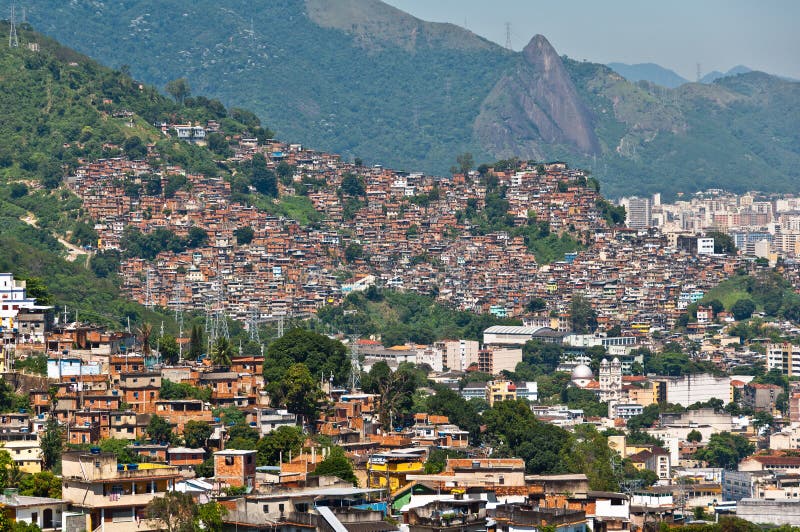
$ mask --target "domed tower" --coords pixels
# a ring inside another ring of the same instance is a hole
[[[592,370],[588,366],[584,364],[580,364],[573,369],[571,376],[571,380],[572,384],[579,388],[584,388],[593,380],[594,376]]]

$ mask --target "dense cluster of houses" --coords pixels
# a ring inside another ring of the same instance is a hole
[[[597,209],[600,197],[584,174],[561,163],[486,171],[508,200],[505,214],[517,227],[546,222],[549,232],[568,235],[584,243],[587,248],[548,265],[539,265],[523,238],[510,229],[482,234],[469,215],[486,208],[486,181],[475,174],[444,179],[374,167],[357,167],[334,156],[276,142],[260,145],[252,139],[240,139],[234,158],[241,161],[263,152],[272,168],[286,162],[294,175],[280,186],[282,197],[303,195],[323,221],[305,225],[232,200],[230,184],[222,179],[189,174],[177,167],[152,168],[146,162],[121,159],[102,160],[80,168],[68,181],[96,223],[99,250],[118,249],[127,227],[147,233],[161,227],[182,238],[195,226],[208,235],[206,245],[180,252],[162,251],[154,261],[128,257],[122,264],[123,289],[138,302],[179,310],[218,311],[245,322],[282,316],[309,316],[322,306],[339,303],[347,293],[374,285],[433,294],[441,301],[462,309],[491,313],[501,317],[526,315],[526,304],[534,297],[545,299],[549,311],[567,313],[573,293],[582,292],[598,311],[601,327],[622,326],[627,332],[645,334],[652,328],[669,329],[689,304],[700,300],[706,291],[739,269],[753,268],[752,261],[740,256],[715,255],[678,242],[675,234],[663,235],[656,230],[609,228]],[[341,183],[349,175],[357,175],[364,187],[357,211],[347,214]],[[244,226],[253,229],[253,239],[239,244],[235,232]],[[171,179],[186,178],[186,185],[166,193]],[[159,180],[154,194],[147,194],[147,181]],[[359,251],[348,258],[346,250],[355,244]]]

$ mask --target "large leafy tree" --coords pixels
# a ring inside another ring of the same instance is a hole
[[[741,298],[734,303],[731,308],[731,311],[734,317],[738,321],[745,320],[750,318],[756,309],[754,302],[748,298]]]
[[[301,428],[290,426],[281,426],[276,429],[259,440],[256,445],[258,465],[278,465],[282,455],[287,459],[290,453],[297,455],[301,450],[305,437]]]
[[[577,293],[573,295],[570,307],[570,311],[572,322],[573,331],[579,333],[592,333],[597,327],[597,315],[590,302],[583,294]]]
[[[380,394],[379,408],[378,412],[381,423],[384,429],[390,429],[392,419],[397,420],[411,413],[413,402],[412,398],[415,391],[426,384],[426,375],[409,363],[402,363],[398,366],[397,370],[393,372],[386,363],[381,361],[375,364],[367,375],[362,385],[365,392]]]
[[[38,473],[23,476],[19,484],[20,495],[39,497],[61,498],[62,492],[62,479],[54,474],[50,471],[43,471]]]
[[[203,330],[199,325],[195,324],[191,329],[190,342],[190,349],[189,353],[191,358],[196,359],[200,357],[204,351],[204,347]]]
[[[170,443],[173,438],[172,429],[168,421],[164,418],[157,415],[153,415],[150,420],[146,428],[146,431],[151,441],[155,443]]]
[[[45,424],[44,431],[40,438],[40,445],[42,452],[43,466],[47,469],[53,469],[60,460],[63,448],[62,437],[63,430],[54,416],[50,416]]]
[[[300,415],[312,428],[324,398],[324,394],[317,380],[313,378],[307,366],[301,363],[292,365],[287,371],[285,376],[280,383],[279,395],[281,404],[286,407],[289,412]]]
[[[710,467],[721,467],[727,469],[731,469],[737,467],[740,461],[754,452],[755,448],[744,436],[727,432],[712,434],[706,446],[695,453],[695,459],[706,461]]]
[[[223,518],[228,512],[227,508],[215,501],[212,501],[198,506],[197,515],[197,520],[204,531],[211,532],[221,532],[223,528]]]
[[[570,442],[570,436],[568,432],[558,427],[536,420],[526,400],[500,401],[484,412],[482,418],[483,422],[486,426],[485,436],[487,444],[495,447],[499,456],[515,456],[524,459],[527,473],[544,474],[566,473],[568,470],[562,457],[565,449]]]
[[[164,362],[172,365],[178,361],[180,353],[180,349],[175,337],[166,333],[165,335],[161,336],[158,343],[161,357]]]
[[[359,483],[354,473],[352,463],[347,457],[343,449],[338,446],[333,446],[324,460],[318,464],[313,474],[315,476],[334,476],[351,483],[356,487]]]
[[[252,166],[251,183],[259,193],[275,198],[278,196],[277,177],[275,173],[267,167],[266,160],[263,154],[255,154],[252,159]]]
[[[183,436],[187,447],[192,448],[202,448],[206,447],[206,442],[212,433],[212,429],[208,423],[194,420],[189,420],[184,427]]]
[[[303,363],[315,378],[323,377],[327,379],[333,374],[334,384],[344,384],[349,376],[350,366],[346,348],[341,342],[331,339],[326,336],[301,328],[296,328],[289,331],[282,337],[271,343],[267,350],[264,367],[264,376],[267,383],[267,389],[273,398],[279,398],[279,391],[282,381],[291,365],[298,363]]]
[[[582,425],[577,427],[569,445],[564,449],[563,458],[566,465],[572,472],[583,473],[588,477],[590,489],[604,491],[618,491],[619,485],[615,473],[615,462],[619,460],[619,455],[608,446],[607,438],[601,434],[592,425]]]
[[[190,96],[191,92],[190,86],[186,78],[178,78],[167,83],[165,87],[166,92],[172,96],[177,103],[181,104]]]
[[[198,508],[191,494],[172,491],[167,493],[162,497],[156,497],[145,507],[145,516],[152,522],[152,526],[167,532],[195,532]]]

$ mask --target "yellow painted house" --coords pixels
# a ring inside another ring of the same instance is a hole
[[[407,485],[407,475],[420,474],[424,472],[424,464],[427,450],[416,447],[414,448],[399,449],[373,454],[367,462],[367,488],[389,488],[392,494]]]

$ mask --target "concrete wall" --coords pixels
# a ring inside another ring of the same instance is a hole
[[[737,517],[744,519],[753,523],[764,524],[800,526],[800,501],[784,499],[769,500],[743,499],[738,503],[736,513]]]

